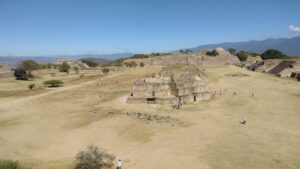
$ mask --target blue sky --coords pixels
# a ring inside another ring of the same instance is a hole
[[[204,44],[231,41],[238,41],[257,40],[269,38],[300,36],[298,29],[300,25],[300,0],[197,0],[0,0],[0,55],[35,55],[75,54],[94,53],[103,54],[125,52],[141,53],[146,52],[160,52],[196,46]]]

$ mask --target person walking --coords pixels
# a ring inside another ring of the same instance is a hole
[[[117,169],[121,169],[121,167],[122,163],[120,159],[119,159],[117,163]]]

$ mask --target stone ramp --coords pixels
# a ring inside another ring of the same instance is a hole
[[[283,71],[285,69],[292,66],[297,62],[295,61],[281,61],[279,64],[267,72],[274,75],[279,76],[279,73]]]
[[[249,66],[248,65],[248,69],[252,71],[256,71],[256,69],[263,65],[264,65],[264,61],[259,61],[255,63]]]

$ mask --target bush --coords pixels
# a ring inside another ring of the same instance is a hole
[[[52,64],[53,68],[55,69],[59,69],[60,65],[58,64]]]
[[[142,62],[140,62],[139,66],[142,67],[144,67],[146,65]]]
[[[46,64],[38,64],[38,69],[47,69],[48,67],[48,65]]]
[[[263,60],[270,59],[280,59],[285,57],[285,55],[283,55],[281,51],[274,49],[269,49],[265,51],[261,56],[261,57]]]
[[[124,64],[125,66],[130,68],[135,67],[137,66],[136,62],[132,61],[128,62],[125,62]]]
[[[22,68],[18,68],[14,70],[14,75],[17,81],[18,80],[28,80],[28,77],[26,71]]]
[[[104,73],[108,73],[110,70],[107,68],[103,68],[105,69],[102,69],[103,74]]]
[[[229,48],[228,51],[230,54],[235,55],[236,53],[236,49],[232,48]]]
[[[35,84],[33,83],[28,85],[28,89],[33,90],[31,89],[35,88]]]
[[[80,151],[76,156],[76,161],[78,162],[75,167],[75,169],[94,169],[111,168],[113,165],[113,161],[115,158],[115,156],[111,154],[108,154],[107,152],[102,149],[101,149],[94,145],[89,145],[91,146],[88,146],[86,151]]]
[[[49,81],[44,81],[43,84],[48,87],[59,87],[63,85],[63,82],[59,80],[47,80]]]
[[[16,80],[28,80],[28,78],[33,78],[34,76],[32,75],[32,71],[37,69],[39,68],[39,64],[36,62],[32,60],[26,60],[22,62],[21,62],[15,70],[14,73],[15,78],[16,76]]]
[[[47,66],[47,69],[51,69],[52,68],[52,64],[50,63],[49,63],[45,66]]]
[[[215,50],[213,50],[211,51],[206,52],[206,55],[211,56],[216,56],[220,54]]]
[[[90,67],[97,67],[99,64],[93,61],[85,59],[83,59],[80,61],[86,64]]]
[[[300,75],[299,73],[296,77],[297,80],[300,81]]]
[[[188,53],[192,53],[193,51],[189,49],[184,50],[182,49],[178,51],[181,53],[186,53],[184,54]]]
[[[102,65],[102,67],[118,66],[122,66],[123,65],[123,61],[127,58],[122,58],[112,61],[109,62]]]
[[[240,61],[246,61],[248,57],[249,54],[248,53],[244,51],[239,51],[241,52],[237,53],[237,57],[238,57]]]
[[[80,73],[79,72],[79,68],[77,67],[75,67],[73,68],[76,74]]]
[[[149,58],[149,56],[145,54],[136,54],[131,57],[130,58],[134,59],[145,58]]]
[[[69,73],[70,66],[67,62],[63,62],[60,66],[59,64],[59,70],[60,72],[64,72]]]
[[[0,160],[0,169],[18,169],[19,168],[19,164],[18,161],[6,160]]]

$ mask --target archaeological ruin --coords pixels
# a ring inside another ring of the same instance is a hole
[[[191,66],[173,66],[164,68],[160,73],[154,74],[139,78],[134,82],[133,89],[132,93],[128,97],[126,103],[137,103],[160,104],[173,104],[171,105],[193,102],[210,99],[211,94],[206,85],[204,81],[205,76],[198,68]]]

